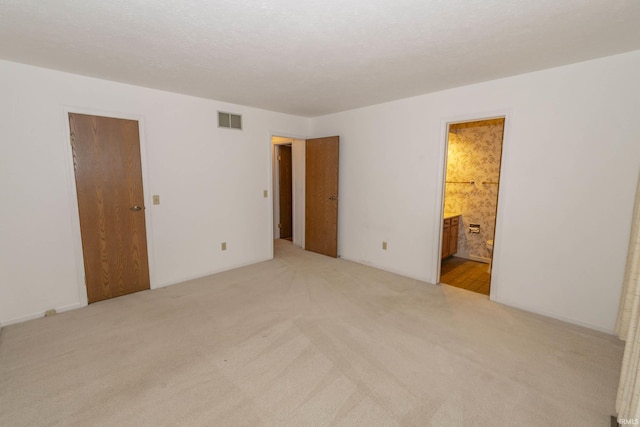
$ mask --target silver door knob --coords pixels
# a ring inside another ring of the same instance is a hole
[[[140,211],[144,209],[144,207],[141,207],[136,205],[136,206],[131,207],[130,210],[133,211]]]

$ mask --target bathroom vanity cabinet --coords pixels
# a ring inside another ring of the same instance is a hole
[[[459,223],[460,215],[445,215],[443,222],[442,245],[442,250],[441,259],[454,255],[457,251],[458,241]]]

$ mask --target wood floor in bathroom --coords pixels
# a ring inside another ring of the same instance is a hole
[[[485,295],[489,295],[490,287],[490,275],[488,271],[488,264],[452,256],[442,260],[441,268],[441,277],[440,282],[453,286],[468,290]]]

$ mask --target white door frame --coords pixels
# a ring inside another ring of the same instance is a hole
[[[270,153],[269,161],[270,181],[270,186],[272,197],[272,206],[270,210],[270,233],[271,239],[270,246],[272,251],[271,258],[273,258],[273,240],[280,237],[276,222],[279,218],[279,168],[277,160],[278,150],[278,145],[292,145],[292,202],[293,208],[292,223],[293,227],[292,232],[292,237],[293,244],[305,248],[305,242],[304,229],[305,223],[304,212],[305,196],[304,192],[305,188],[305,153],[304,148],[307,137],[295,136],[285,132],[272,132],[269,137]],[[273,142],[274,137],[284,139],[281,141]]]
[[[80,303],[80,307],[89,305],[85,280],[84,259],[80,223],[72,148],[70,142],[70,130],[69,114],[72,113],[106,117],[118,119],[133,120],[138,121],[142,177],[142,183],[145,207],[152,206],[152,197],[149,186],[147,152],[145,125],[143,116],[134,114],[75,107],[63,107],[63,115],[64,127],[63,144],[65,155],[68,197],[70,208],[73,237],[74,255],[76,267],[76,275],[78,286],[78,296]],[[156,278],[152,220],[152,209],[144,209],[147,241],[147,255],[149,267],[150,289],[156,288]]]
[[[500,118],[505,118],[503,133],[499,188],[496,213],[496,220],[494,236],[494,245],[492,261],[492,269],[489,299],[495,301],[499,301],[500,271],[500,264],[502,243],[502,223],[500,219],[504,217],[505,205],[504,193],[506,194],[507,181],[503,180],[507,173],[509,163],[509,134],[510,124],[513,119],[512,110],[500,110],[488,112],[447,118],[442,120],[441,137],[440,168],[438,172],[438,180],[441,190],[438,201],[436,199],[434,235],[438,236],[436,249],[433,260],[434,264],[432,283],[440,284],[441,268],[441,257],[443,232],[442,219],[444,215],[444,208],[445,194],[449,128],[451,124],[479,121]]]

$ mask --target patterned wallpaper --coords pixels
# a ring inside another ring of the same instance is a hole
[[[504,123],[504,118],[469,123],[451,124],[449,130],[448,155],[445,194],[445,212],[458,213],[462,215],[460,224],[457,255],[463,257],[473,257],[489,258],[490,254],[484,243],[494,237],[501,155]],[[480,224],[480,234],[469,233],[470,223]],[[468,181],[474,181],[474,184],[462,183]]]

